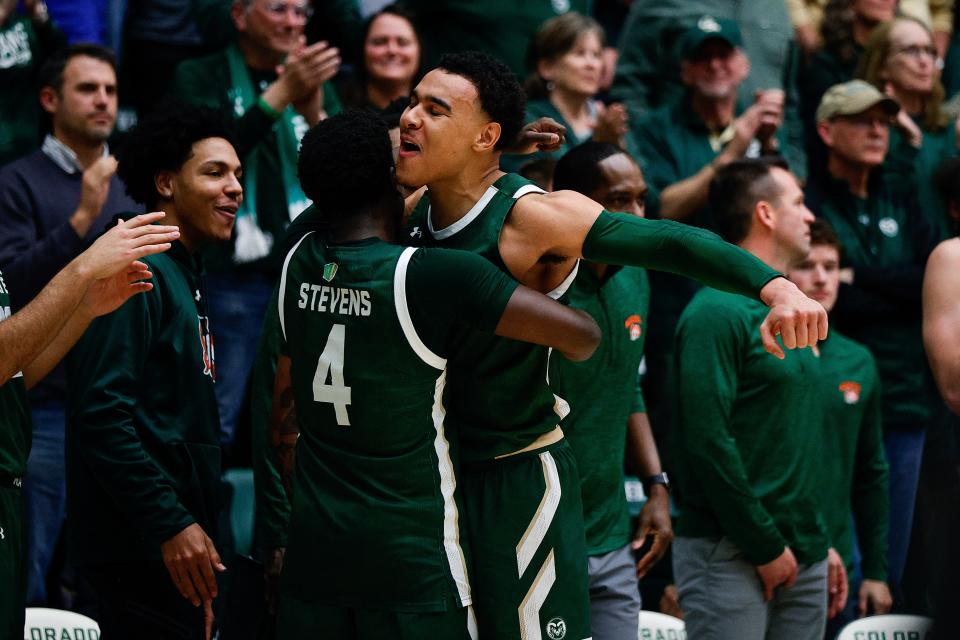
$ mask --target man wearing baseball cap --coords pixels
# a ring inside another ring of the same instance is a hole
[[[743,49],[740,29],[733,20],[713,15],[702,15],[676,40],[677,51],[681,58],[681,76],[685,89],[682,95],[651,112],[628,135],[627,146],[634,156],[640,158],[650,191],[648,216],[668,218],[715,230],[707,204],[708,185],[719,168],[737,159],[775,153],[780,146],[780,125],[783,113],[784,95],[780,89],[758,92],[754,103],[746,108],[738,99],[738,89],[749,74],[750,63]],[[651,415],[660,425],[669,423],[670,387],[655,388],[661,384],[669,385],[672,378],[667,371],[676,324],[683,309],[699,288],[697,284],[669,274],[650,273],[652,291],[650,316],[658,320],[650,325],[647,356],[651,382],[647,399]]]
[[[881,379],[884,440],[890,471],[890,523],[887,578],[896,599],[908,548],[926,427],[932,421],[936,398],[925,362],[921,331],[921,285],[924,266],[933,244],[932,234],[915,202],[915,181],[930,177],[914,175],[911,162],[901,171],[882,167],[888,150],[889,128],[901,107],[868,83],[855,80],[828,88],[816,111],[817,131],[828,150],[826,166],[808,180],[806,195],[809,208],[832,225],[844,246],[839,301],[832,314],[837,329],[869,348],[876,359]]]

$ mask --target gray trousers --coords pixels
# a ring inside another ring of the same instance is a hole
[[[602,555],[588,557],[590,609],[592,637],[596,640],[637,640],[641,602],[636,574],[636,564],[629,544],[624,547]]]
[[[827,559],[811,565],[801,565],[795,585],[788,589],[778,587],[771,602],[764,602],[762,585],[754,567],[729,539],[676,537],[673,543],[673,568],[681,606],[684,611],[687,635],[692,640],[822,640],[825,630],[827,607]]]

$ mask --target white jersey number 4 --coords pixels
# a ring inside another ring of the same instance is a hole
[[[350,426],[347,408],[351,403],[351,388],[345,385],[344,378],[344,358],[345,324],[336,324],[332,327],[323,351],[320,356],[313,382],[313,395],[316,402],[332,403],[334,407],[338,426]],[[326,384],[329,376],[331,384]]]

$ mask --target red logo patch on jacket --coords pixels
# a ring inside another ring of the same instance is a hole
[[[844,402],[849,405],[855,404],[859,401],[861,390],[861,386],[859,383],[852,381],[843,381],[838,388],[843,395]]]
[[[628,317],[625,322],[625,328],[628,330],[631,341],[636,341],[641,337],[642,331],[642,318],[637,314],[633,314]]]

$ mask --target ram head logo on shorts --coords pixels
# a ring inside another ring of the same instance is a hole
[[[552,640],[562,640],[566,635],[567,630],[565,621],[559,617],[555,617],[548,622],[545,628],[547,636]]]
[[[630,340],[635,341],[641,337],[642,331],[642,320],[639,314],[633,314],[628,317],[624,323],[625,327],[629,332]]]
[[[839,386],[839,391],[843,394],[844,402],[849,405],[855,404],[859,401],[861,389],[861,385],[859,383],[852,381],[844,381]]]

